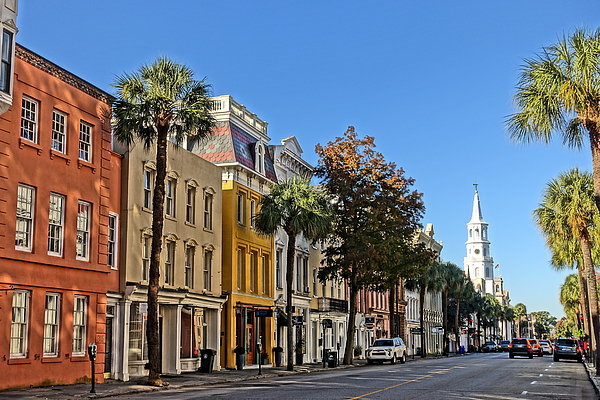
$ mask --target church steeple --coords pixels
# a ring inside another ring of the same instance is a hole
[[[473,204],[472,215],[470,223],[479,222],[484,222],[481,211],[479,196],[477,188],[478,184],[474,184],[475,188],[475,192]]]
[[[470,277],[474,284],[475,288],[483,293],[493,293],[494,283],[494,277],[493,258],[491,257],[490,244],[488,240],[488,225],[484,220],[482,215],[479,194],[477,187],[476,183],[473,203],[471,220],[467,223],[468,237],[466,244],[466,248],[467,254],[464,260],[465,270],[466,275]]]

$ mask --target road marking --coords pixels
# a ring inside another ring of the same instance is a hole
[[[545,369],[544,372],[547,372],[548,370],[549,369]]]
[[[537,381],[532,381],[531,383],[532,385],[537,383]]]
[[[540,377],[543,377],[543,374],[539,374]]]
[[[485,362],[487,360],[478,360],[472,362],[461,364],[448,368],[442,369],[432,373],[413,379],[403,382],[399,384],[388,387],[368,393],[355,397],[348,399],[349,400],[353,400],[360,399],[364,397],[385,391],[391,389],[396,388],[405,384],[415,382],[424,378],[428,377],[457,368],[463,367],[463,366],[481,362]],[[494,357],[499,357],[498,355]]]
[[[529,392],[525,391],[524,391],[520,394],[525,395]]]

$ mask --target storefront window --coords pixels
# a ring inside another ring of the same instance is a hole
[[[146,314],[147,308],[146,303],[135,302],[131,304],[130,312],[128,361],[139,361],[148,359],[148,355],[146,339],[146,330],[147,312]]]
[[[204,318],[204,310],[200,308],[183,307],[181,311],[181,351],[180,358],[199,358],[200,350],[206,348],[206,345],[204,327],[205,323]]]

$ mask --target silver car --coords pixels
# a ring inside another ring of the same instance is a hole
[[[367,363],[372,364],[375,362],[383,363],[385,361],[390,361],[393,365],[399,360],[402,364],[406,362],[406,346],[401,338],[398,337],[394,338],[383,338],[375,340],[372,346],[367,349],[366,353]]]

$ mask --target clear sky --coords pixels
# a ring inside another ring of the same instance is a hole
[[[114,94],[111,84],[115,76],[132,71],[162,55],[187,65],[213,86],[213,95],[230,95],[269,124],[269,134],[274,144],[291,135],[297,136],[307,161],[316,164],[315,147],[343,134],[348,125],[354,125],[358,134],[375,136],[379,151],[417,180],[414,187],[423,193],[427,211],[422,223],[434,223],[435,238],[444,242],[442,258],[463,267],[467,236],[466,223],[470,220],[475,182],[479,185],[482,214],[489,226],[492,254],[511,297],[511,304],[524,303],[529,311],[548,311],[558,318],[564,314],[558,300],[559,288],[568,272],[557,272],[549,266],[549,254],[531,216],[548,181],[572,167],[591,170],[590,148],[575,152],[556,144],[520,146],[511,143],[504,127],[505,117],[514,111],[512,100],[520,64],[577,27],[600,28],[600,2],[592,0],[468,0],[324,1],[300,0],[247,1],[19,0],[17,42],[102,89]]]

